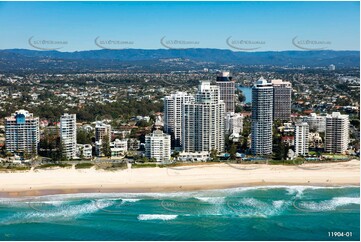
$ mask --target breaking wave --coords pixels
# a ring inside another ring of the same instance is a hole
[[[164,221],[176,219],[179,216],[177,215],[170,215],[154,214],[141,214],[138,216],[138,220],[162,220]]]

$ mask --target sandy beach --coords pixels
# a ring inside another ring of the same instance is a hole
[[[33,170],[25,172],[0,173],[0,196],[4,197],[41,195],[65,193],[96,192],[157,192],[180,191],[202,190],[228,188],[244,186],[289,185],[335,186],[360,185],[360,168],[358,159],[346,162],[319,164],[308,164],[299,166],[265,165],[217,164],[208,164],[192,166],[183,166],[163,168],[140,168],[115,171],[107,171],[91,169],[82,169],[62,168],[51,170]]]

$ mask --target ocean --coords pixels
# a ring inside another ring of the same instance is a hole
[[[190,192],[166,193],[102,193],[55,195],[21,198],[0,198],[0,240],[7,240],[351,240],[358,241],[360,237],[360,196],[359,187],[317,187],[295,186],[266,186],[264,187],[246,187],[218,190]]]

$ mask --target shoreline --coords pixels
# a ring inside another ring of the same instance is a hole
[[[257,165],[233,164],[208,164],[193,166],[183,166],[160,168],[140,168],[115,171],[107,171],[91,169],[78,170],[74,169],[66,169],[43,170],[9,173],[0,173],[0,198],[7,197],[16,197],[39,196],[61,194],[90,193],[124,193],[179,192],[235,188],[240,187],[275,186],[319,186],[323,187],[360,186],[360,163],[357,159],[346,162],[315,164],[310,164],[298,166],[276,165],[269,165],[261,164]]]
[[[140,188],[124,189],[109,189],[104,189],[99,191],[98,189],[92,188],[66,189],[45,189],[26,191],[18,191],[0,192],[0,198],[26,198],[56,195],[84,194],[97,194],[124,193],[131,194],[162,193],[166,194],[169,193],[207,191],[228,189],[239,188],[248,188],[250,187],[255,188],[290,187],[296,187],[300,186],[305,187],[335,188],[356,187],[360,187],[359,184],[309,184],[299,183],[301,184],[293,183],[251,183],[247,184],[243,184],[239,186],[228,186],[216,187],[218,186],[204,188],[198,187],[194,187],[192,188],[188,187],[184,189],[169,188],[151,189]]]

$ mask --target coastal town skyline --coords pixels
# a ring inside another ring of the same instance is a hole
[[[0,160],[0,240],[5,241],[360,241],[360,2],[296,1],[154,2],[150,1],[0,2]]]
[[[173,90],[171,95],[163,96],[163,113],[154,114],[152,119],[148,116],[130,117],[137,120],[150,128],[142,134],[145,143],[141,144],[142,137],[130,139],[131,143],[137,142],[138,155],[159,162],[168,162],[172,159],[186,161],[201,161],[218,160],[217,156],[224,154],[226,158],[236,159],[237,155],[242,160],[248,155],[261,156],[268,156],[273,155],[277,157],[272,159],[291,160],[298,156],[308,157],[312,152],[312,160],[317,155],[322,161],[322,152],[346,154],[359,154],[358,145],[349,147],[349,115],[343,115],[339,112],[319,114],[311,113],[307,116],[296,114],[292,115],[291,108],[293,88],[290,82],[277,79],[268,81],[262,77],[252,84],[252,98],[250,115],[245,112],[237,113],[241,106],[245,107],[246,96],[236,86],[235,81],[229,72],[217,72],[216,81],[199,81],[198,90],[195,94]],[[20,155],[22,160],[26,157],[36,158],[40,150],[50,148],[45,146],[39,149],[40,137],[47,142],[49,130],[53,130],[51,135],[60,137],[58,144],[47,153],[48,158],[54,157],[54,151],[58,154],[57,159],[64,160],[83,159],[85,151],[87,159],[103,156],[117,158],[121,162],[127,155],[130,132],[123,132],[120,139],[113,138],[117,135],[111,126],[111,119],[105,122],[95,121],[95,128],[86,123],[77,124],[76,114],[63,113],[60,119],[59,125],[53,126],[45,120],[49,126],[43,124],[40,132],[40,120],[31,113],[25,110],[19,110],[5,119],[5,145],[6,151],[16,155]],[[82,141],[77,145],[77,135],[79,131],[87,133],[89,144]],[[309,155],[310,143],[313,144],[313,150]],[[153,139],[150,133],[155,130],[160,130],[153,133]],[[279,138],[281,143],[273,143]],[[250,130],[244,130],[250,124]],[[284,149],[282,153],[278,153],[280,149]],[[248,115],[252,120],[245,119]],[[276,134],[273,129],[279,130]],[[96,137],[92,142],[91,137]]]

